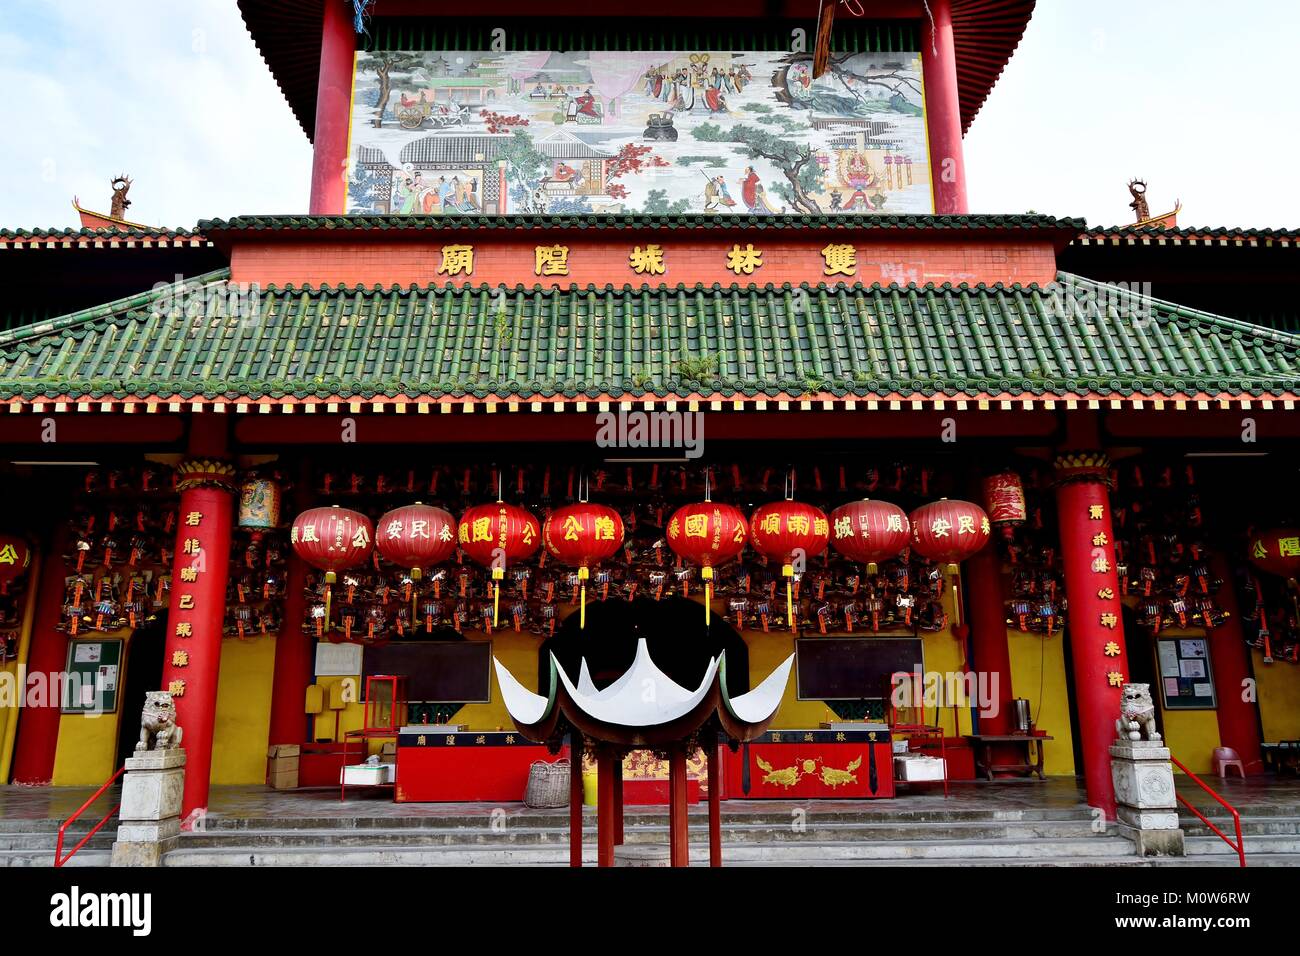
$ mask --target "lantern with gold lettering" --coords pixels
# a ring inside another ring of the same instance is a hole
[[[900,554],[910,543],[910,523],[906,513],[899,506],[880,500],[865,499],[848,503],[837,508],[831,514],[831,546],[840,554],[850,560],[866,564],[869,574],[877,573],[877,563],[893,558]]]
[[[337,581],[337,572],[358,566],[366,560],[373,548],[374,530],[369,518],[357,512],[335,506],[309,509],[297,516],[291,528],[290,541],[295,553],[310,565],[325,572],[325,629],[330,630],[332,586]]]
[[[1027,510],[1025,494],[1020,476],[1016,472],[1008,471],[986,477],[983,482],[983,495],[988,517],[992,525],[998,527],[1006,540],[1011,540],[1014,534],[1014,529],[1025,522],[1027,518]]]
[[[577,568],[580,587],[580,628],[585,628],[585,601],[586,583],[590,576],[590,567],[618,552],[624,541],[624,525],[618,511],[604,505],[587,502],[580,503],[556,509],[545,521],[542,532],[543,544],[548,552],[561,563]]]
[[[24,573],[30,563],[31,555],[28,544],[22,537],[9,534],[0,534],[0,593],[7,594],[10,584]]]
[[[950,573],[955,573],[957,564],[978,552],[989,542],[991,525],[987,514],[977,505],[970,502],[945,498],[919,507],[910,514],[912,545],[915,551],[934,562],[948,564]]]
[[[524,560],[536,552],[541,542],[540,524],[535,516],[523,508],[500,500],[495,503],[471,507],[461,516],[458,532],[459,546],[472,561],[491,570],[494,584],[493,626],[497,626],[500,588],[508,563]]]
[[[447,561],[455,552],[457,547],[456,522],[454,517],[443,509],[417,502],[415,504],[392,509],[378,520],[374,546],[386,560],[410,570],[411,582],[421,580],[423,569]],[[413,587],[408,589],[407,597],[414,604],[416,596]]]
[[[769,558],[782,564],[782,573],[786,580],[787,612],[792,632],[798,628],[793,607],[793,581],[798,563],[798,572],[802,574],[804,562],[821,554],[826,550],[829,539],[829,520],[823,511],[813,506],[787,499],[763,505],[756,509],[750,519],[751,543],[755,550]]]
[[[1300,529],[1291,528],[1269,530],[1253,534],[1250,539],[1248,551],[1249,558],[1254,565],[1263,571],[1281,576],[1289,580],[1295,580],[1300,573]]]
[[[701,575],[705,583],[705,615],[706,627],[710,624],[712,589],[715,568],[735,559],[744,548],[748,537],[748,527],[742,512],[730,504],[713,502],[707,499],[703,502],[685,505],[677,510],[670,518],[667,529],[667,544],[678,556],[701,567]]]

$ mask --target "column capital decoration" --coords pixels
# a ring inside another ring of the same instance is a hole
[[[1114,483],[1110,468],[1110,458],[1102,451],[1066,451],[1058,454],[1054,461],[1055,481],[1056,486],[1074,483],[1101,483],[1109,489],[1113,489]]]
[[[237,482],[237,471],[233,464],[213,459],[200,458],[183,461],[177,467],[177,490],[182,491],[205,487],[214,488],[231,493],[236,492]]]

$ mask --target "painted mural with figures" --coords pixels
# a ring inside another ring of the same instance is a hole
[[[442,52],[359,52],[356,58],[349,165],[348,212],[446,215],[627,213],[826,214],[931,213],[933,208],[919,53],[833,53],[828,73],[814,81],[809,55],[774,52]]]

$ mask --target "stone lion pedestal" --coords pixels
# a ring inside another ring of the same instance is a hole
[[[122,788],[120,819],[116,841],[112,848],[111,865],[115,867],[140,866],[161,866],[164,854],[176,848],[179,838],[184,780],[185,752],[181,747],[159,750],[140,750],[126,760]]]
[[[1161,740],[1139,740],[1117,739],[1110,748],[1112,778],[1117,804],[1117,815],[1121,832],[1134,841],[1141,856],[1185,856],[1184,834],[1179,825],[1173,772],[1169,750]]]

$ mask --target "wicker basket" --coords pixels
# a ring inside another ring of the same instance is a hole
[[[570,763],[566,758],[550,763],[538,760],[531,765],[526,792],[524,799],[526,806],[533,808],[554,808],[569,806]]]

